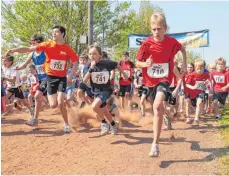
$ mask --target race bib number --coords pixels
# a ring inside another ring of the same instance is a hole
[[[96,84],[107,84],[109,80],[110,76],[109,77],[109,72],[92,72],[91,75],[92,82]]]
[[[43,68],[43,65],[36,65],[37,73],[40,74],[45,74],[45,72]]]
[[[53,70],[59,71],[63,71],[65,69],[65,65],[66,61],[60,60],[51,59],[50,68]]]
[[[129,79],[130,76],[130,71],[128,70],[123,70],[125,74],[126,74]],[[122,77],[123,77],[122,73],[121,76]]]
[[[168,64],[169,63],[157,63],[159,64],[154,64],[150,67],[147,68],[147,73],[149,77],[154,78],[163,78],[168,76],[169,69]]]
[[[225,81],[224,82],[225,78],[224,76],[214,76],[214,79],[216,83],[224,83]]]
[[[36,79],[33,75],[31,78],[30,76],[30,80],[31,84],[36,84]]]
[[[196,81],[198,91],[199,90],[205,90],[206,89],[206,85],[205,85],[204,81]]]

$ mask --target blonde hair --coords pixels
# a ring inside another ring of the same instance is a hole
[[[208,69],[216,69],[216,65],[214,64],[209,64],[208,67]]]
[[[195,68],[199,66],[203,66],[203,68],[205,64],[204,60],[196,60],[195,63]]]
[[[163,13],[154,13],[151,15],[150,22],[151,24],[155,22],[161,22],[167,29],[167,24],[165,16]]]
[[[221,57],[216,60],[216,65],[220,62],[222,62],[226,67],[226,60]]]

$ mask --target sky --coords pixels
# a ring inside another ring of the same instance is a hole
[[[187,2],[181,1],[151,1],[152,5],[158,6],[163,9],[166,17],[167,23],[169,27],[169,33],[176,33],[183,32],[196,31],[206,29],[210,29],[209,37],[210,43],[209,47],[200,48],[192,49],[191,50],[200,54],[208,64],[214,63],[217,58],[221,56],[227,60],[227,65],[229,65],[229,1],[185,1]],[[140,6],[140,1],[131,1],[131,9],[138,11]]]

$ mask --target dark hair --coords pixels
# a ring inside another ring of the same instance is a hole
[[[44,41],[43,37],[36,34],[31,37],[31,41],[37,41],[38,43],[42,43]]]
[[[125,51],[121,54],[124,55],[125,55],[129,57],[129,52],[127,51]]]
[[[100,55],[102,55],[102,52],[101,47],[100,47],[97,45],[90,45],[88,48],[88,53],[90,49],[95,48]]]
[[[32,64],[27,67],[35,70],[36,70],[36,69],[35,65]]]
[[[14,57],[10,55],[8,55],[7,54],[6,59],[11,62],[12,62],[11,66],[12,65],[14,61]]]
[[[108,56],[107,52],[103,51],[102,50],[102,54],[104,58],[108,58]]]
[[[80,58],[88,60],[88,55],[83,53],[83,54],[80,55]]]
[[[57,25],[52,28],[53,29],[59,29],[61,33],[64,33],[64,37],[63,35],[64,38],[66,34],[66,29],[62,26]]]

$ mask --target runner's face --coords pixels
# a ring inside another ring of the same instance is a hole
[[[126,62],[129,61],[129,57],[127,55],[124,55],[122,56],[123,60],[124,61]]]
[[[53,29],[53,34],[52,32],[53,40],[56,41],[63,41],[64,37],[63,38],[64,34],[63,32],[62,34],[58,28],[54,28],[56,29]]]
[[[167,28],[159,21],[157,22],[151,22],[151,28],[153,36],[155,41],[162,41],[164,40],[164,36],[166,32]]]
[[[35,70],[31,68],[29,68],[28,71],[29,73],[34,74],[35,74]]]
[[[204,66],[200,65],[197,65],[195,68],[196,73],[201,74],[204,72]]]
[[[188,63],[187,70],[188,74],[189,73],[193,72],[193,66],[189,64]]]
[[[12,64],[12,62],[7,60],[6,57],[4,60],[3,58],[3,63],[4,67],[9,68]]]
[[[211,68],[209,68],[210,73],[211,72],[215,70],[215,68],[213,67]]]
[[[35,46],[38,45],[38,42],[34,40],[31,40],[30,43],[31,46]]]
[[[223,71],[225,68],[225,64],[224,66],[223,62],[217,62],[216,67],[217,71]]]
[[[97,48],[91,48],[89,51],[89,57],[91,61],[93,61],[97,62],[101,57],[101,56],[96,49]]]

